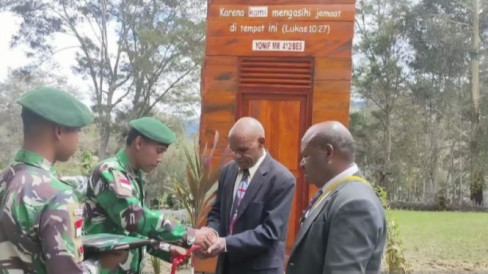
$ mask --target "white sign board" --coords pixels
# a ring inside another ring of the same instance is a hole
[[[295,52],[305,52],[305,41],[295,40],[252,40],[252,51],[274,51]]]

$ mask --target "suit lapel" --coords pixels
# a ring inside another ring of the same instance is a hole
[[[238,214],[236,220],[237,221],[249,205],[253,200],[255,196],[263,185],[265,181],[265,177],[269,170],[269,166],[271,159],[269,153],[268,153],[263,161],[256,171],[250,183],[242,200],[238,210]]]
[[[229,174],[225,179],[226,181],[224,185],[225,189],[224,190],[225,208],[224,212],[225,224],[226,231],[227,231],[230,225],[230,216],[231,212],[230,212],[232,207],[234,195],[233,192],[235,183],[238,173],[238,168],[236,164],[232,164],[231,169]]]
[[[309,216],[305,220],[301,226],[298,234],[296,237],[291,253],[292,255],[298,245],[306,234],[315,220],[322,211],[327,204],[334,195],[334,192],[336,192],[340,190],[341,186],[338,186],[337,188],[330,193],[329,194],[326,198],[319,202],[316,209],[311,212]],[[359,171],[353,175],[358,176],[362,177],[361,171],[360,173]]]
[[[292,249],[292,253],[293,253],[296,247],[307,233],[313,223],[320,213],[321,213],[325,206],[329,201],[331,197],[331,195],[327,195],[329,196],[327,197],[321,201],[319,203],[317,206],[309,215],[304,221],[301,226]]]

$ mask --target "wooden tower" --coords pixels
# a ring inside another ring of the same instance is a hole
[[[299,166],[299,149],[301,137],[309,126],[320,121],[337,120],[348,125],[351,76],[351,52],[354,29],[355,0],[209,0],[207,15],[207,30],[205,56],[202,72],[202,107],[200,129],[200,141],[212,143],[214,133],[217,129],[221,136],[219,154],[223,152],[228,143],[227,139],[228,131],[236,120],[243,116],[251,116],[257,118],[265,127],[267,148],[271,155],[286,166],[297,177],[297,185],[288,230],[287,249],[291,248],[299,228],[298,223],[302,212],[317,189],[304,182]],[[214,272],[215,261],[199,262],[196,263],[195,271]]]

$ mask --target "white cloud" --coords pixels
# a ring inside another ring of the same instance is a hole
[[[58,65],[58,68],[53,72],[54,74],[67,79],[69,85],[77,88],[81,93],[80,99],[89,104],[88,92],[91,87],[89,82],[80,76],[73,73],[72,68],[76,61],[75,56],[78,44],[75,38],[64,34],[56,34],[51,38],[55,46],[55,53],[52,57],[52,61]],[[10,12],[0,12],[0,25],[2,28],[2,35],[0,35],[0,82],[5,81],[8,76],[10,70],[13,70],[29,63],[29,58],[24,54],[25,46],[11,48],[10,44],[12,37],[19,29],[22,19]],[[42,67],[39,69],[51,69]]]
[[[49,71],[55,75],[66,79],[69,86],[75,88],[81,94],[77,97],[90,106],[90,94],[92,94],[93,85],[91,79],[85,79],[80,75],[73,72],[72,68],[76,63],[76,53],[81,51],[79,43],[75,37],[65,33],[56,33],[49,38],[50,45],[54,45],[54,53],[44,65],[39,68],[42,71]],[[5,81],[8,76],[9,71],[28,64],[31,60],[23,53],[27,46],[21,46],[10,49],[10,42],[12,37],[18,30],[22,19],[10,12],[0,12],[0,25],[3,30],[0,36],[0,82]],[[108,51],[111,57],[113,63],[118,49],[116,27],[112,21],[108,26]],[[89,23],[85,22],[79,25],[78,31],[83,35],[90,37],[96,43],[99,41],[96,32]],[[164,109],[165,112],[177,113],[179,109],[170,104],[160,104],[157,109]],[[114,94],[114,100],[118,100],[124,91],[120,90]],[[190,107],[198,116],[200,111],[200,106]],[[52,63],[56,64],[56,68],[53,70]],[[127,58],[123,54],[121,58]],[[163,76],[168,78],[168,75]]]
[[[8,74],[9,69],[14,69],[26,64],[27,64],[28,60],[21,48],[10,48],[10,43],[12,36],[18,31],[21,20],[17,17],[11,13],[7,12],[0,12],[0,25],[2,29],[2,35],[0,35],[0,81],[4,81]]]

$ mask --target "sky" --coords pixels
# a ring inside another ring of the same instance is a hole
[[[21,49],[11,49],[9,45],[12,35],[18,31],[20,20],[10,13],[4,12],[0,12],[0,26],[2,26],[2,35],[0,35],[0,61],[1,59],[0,68],[0,81],[4,81],[8,75],[8,70],[14,68],[27,64],[27,58],[23,53]]]
[[[2,26],[2,34],[0,37],[0,56],[2,63],[0,66],[0,81],[5,80],[8,74],[9,69],[14,69],[19,67],[28,63],[28,59],[24,53],[24,48],[21,47],[11,48],[10,43],[13,33],[14,35],[18,30],[21,19],[9,12],[0,12],[0,26]],[[74,64],[75,50],[73,49],[68,49],[66,50],[62,50],[56,53],[53,58],[60,66],[59,73],[60,71],[61,76],[73,77],[70,67]],[[57,44],[62,48],[75,45],[73,39],[61,34],[54,37]]]
[[[78,97],[87,105],[91,105],[89,95],[92,84],[89,80],[85,80],[79,75],[74,74],[71,67],[75,64],[76,48],[72,48],[78,44],[75,38],[64,34],[55,34],[52,38],[57,46],[56,52],[53,56],[53,60],[59,67],[53,73],[63,78],[67,79],[69,85],[76,88],[80,93]],[[27,64],[29,61],[24,52],[25,48],[20,47],[10,48],[10,43],[12,36],[19,30],[19,26],[22,20],[15,15],[9,12],[0,12],[0,25],[2,28],[2,32],[0,36],[0,83],[7,79],[9,70],[13,70]],[[109,51],[115,55],[117,48],[117,39],[115,31],[115,27],[113,27],[113,31],[108,33]],[[86,25],[80,27],[80,32],[90,36],[94,35],[90,27],[87,23]],[[178,110],[165,105],[160,105],[160,109],[172,112],[178,112]],[[193,110],[198,114],[200,110],[198,106]],[[51,67],[43,69],[51,69]]]
[[[9,70],[13,70],[29,63],[29,61],[24,52],[25,48],[23,46],[12,48],[10,46],[12,35],[18,32],[21,19],[15,15],[9,12],[0,12],[0,26],[2,26],[2,35],[0,35],[0,83],[7,79]],[[75,64],[75,48],[69,48],[76,45],[75,38],[62,34],[58,34],[53,37],[58,50],[53,56],[53,61],[59,66],[54,73],[59,76],[67,79],[70,86],[74,86],[83,94],[88,94],[88,89],[91,87],[89,82],[74,74],[71,67]],[[86,103],[89,103],[89,97],[83,95],[79,97]]]
[[[21,19],[12,13],[6,12],[0,12],[0,25],[2,28],[2,35],[0,35],[0,83],[7,79],[9,70],[15,69],[24,65],[28,64],[28,59],[24,53],[23,47],[10,48],[10,42],[12,37],[18,30]],[[53,56],[53,60],[59,65],[58,69],[53,73],[67,79],[69,85],[77,88],[81,93],[79,98],[83,100],[86,104],[90,105],[90,101],[88,97],[89,91],[92,83],[87,80],[83,80],[80,76],[73,74],[72,67],[75,63],[75,53],[76,49],[70,47],[77,44],[73,37],[70,37],[64,34],[56,34],[53,38],[60,50]],[[109,34],[109,44],[114,44],[110,47],[116,52],[116,46],[115,33]],[[90,28],[86,26],[81,30],[90,33]],[[195,110],[199,113],[199,107]],[[164,109],[168,109],[166,106]]]

